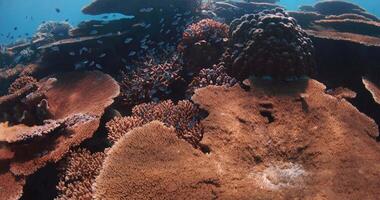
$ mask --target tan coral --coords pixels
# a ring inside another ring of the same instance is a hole
[[[96,153],[92,153],[85,149],[79,149],[75,151],[72,151],[68,156],[65,162],[64,170],[60,176],[60,180],[57,187],[59,194],[57,198],[59,200],[79,199],[83,200],[88,199],[88,200],[92,199],[92,185],[101,168],[101,166],[105,158],[105,153],[101,152]]]
[[[363,77],[362,80],[363,83],[365,87],[371,94],[376,103],[380,104],[380,87],[372,81],[367,78]]]
[[[33,84],[37,83],[37,80],[34,78],[30,76],[22,76],[14,81],[10,86],[8,90],[8,93],[11,94],[15,93],[16,91],[21,89],[30,84]]]
[[[196,199],[292,199],[296,198],[307,199],[376,199],[379,195],[380,149],[375,139],[378,135],[378,127],[374,121],[360,112],[344,99],[339,99],[325,93],[326,86],[314,80],[300,80],[295,82],[275,83],[268,81],[253,81],[248,92],[238,86],[231,87],[211,86],[197,90],[192,100],[210,113],[202,122],[204,133],[201,143],[202,153],[173,136],[176,130],[167,128],[156,122],[134,129],[119,140],[111,149],[95,185],[95,198],[100,199],[147,199],[151,198]]]
[[[95,190],[95,199],[198,199],[210,199],[214,197],[213,193],[218,184],[215,166],[209,163],[207,156],[187,143],[178,139],[175,135],[175,129],[168,128],[161,123],[154,121],[140,128],[136,128],[128,134],[123,136],[109,151],[100,174],[96,179],[94,186]]]
[[[200,117],[200,111],[196,105],[191,102],[186,100],[182,101],[179,101],[176,106],[171,100],[167,100],[159,103],[146,103],[135,106],[132,110],[132,115],[128,117],[116,118],[107,123],[108,135],[108,139],[112,142],[114,142],[134,128],[141,126],[152,121],[157,120],[163,122],[167,126],[176,128],[176,133],[178,137],[184,139],[193,145],[197,146],[202,137],[202,128],[199,124]]]
[[[8,172],[4,173],[1,169],[0,174],[0,199],[9,200],[16,200],[20,199],[23,193],[23,187],[25,183],[25,180],[22,178],[16,178],[12,173]]]
[[[97,71],[92,72],[75,72],[58,75],[41,80],[38,84],[38,89],[21,97],[27,102],[38,107],[44,105],[44,112],[49,113],[49,120],[44,122],[43,126],[28,126],[20,124],[8,127],[2,127],[2,131],[9,130],[16,131],[15,134],[1,133],[2,142],[14,153],[14,157],[10,163],[10,170],[13,174],[26,176],[32,174],[40,168],[44,166],[49,162],[57,162],[68,152],[70,148],[78,145],[84,140],[90,138],[97,129],[105,108],[112,104],[113,100],[119,93],[119,86],[110,76]],[[32,102],[42,98],[45,103],[36,105]]]

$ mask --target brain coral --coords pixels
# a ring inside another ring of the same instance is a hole
[[[204,19],[196,23],[192,24],[187,28],[183,34],[182,40],[178,48],[183,55],[184,64],[188,68],[189,71],[197,73],[201,68],[205,67],[209,67],[216,63],[224,51],[224,49],[228,40],[228,35],[229,29],[228,25],[221,23],[211,19]]]
[[[230,26],[233,48],[233,71],[239,79],[244,79],[251,75],[260,76],[270,76],[275,79],[283,80],[289,78],[298,77],[310,74],[315,65],[314,56],[314,48],[312,42],[307,35],[296,22],[294,18],[290,17],[281,9],[266,11],[258,14],[246,15],[233,21]]]

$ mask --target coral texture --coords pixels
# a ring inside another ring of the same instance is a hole
[[[131,72],[123,73],[122,76],[120,85],[121,87],[121,94],[119,98],[121,101],[121,103],[127,106],[133,106],[141,103],[168,99],[168,97],[172,95],[180,89],[183,84],[183,80],[181,76],[182,71],[182,67],[178,64],[170,62],[160,64],[153,64],[145,63],[145,66],[137,68],[137,69]]]
[[[175,137],[175,130],[155,121],[135,129],[120,138],[110,150],[94,185],[95,190],[94,195],[95,199],[121,198],[134,199],[166,198],[181,199],[274,199],[311,198],[323,196],[329,199],[377,198],[379,183],[379,148],[374,137],[378,135],[378,129],[374,121],[361,113],[347,101],[325,94],[325,86],[315,80],[299,80],[286,84],[279,84],[269,81],[252,82],[248,92],[237,86],[230,88],[211,86],[197,90],[192,99],[211,114],[201,122],[205,127],[205,133],[201,143],[209,151],[200,151]],[[366,176],[357,174],[357,170],[365,172]],[[142,112],[146,113],[148,108],[141,108]]]
[[[166,125],[170,127],[174,127],[176,131],[178,137],[183,139],[195,146],[197,146],[203,135],[202,128],[199,123],[202,116],[197,106],[187,100],[179,101],[176,106],[171,100],[167,100],[159,103],[146,103],[135,106],[132,111],[132,115],[128,117],[116,118],[111,121],[107,123],[108,133],[108,137],[111,142],[116,142],[119,138],[127,133],[134,128],[150,122],[156,120],[163,122]]]
[[[86,200],[84,199],[91,200],[93,195],[92,185],[98,175],[105,157],[105,153],[101,152],[96,153],[92,153],[85,149],[78,149],[78,150],[70,152],[65,161],[64,171],[60,174],[60,179],[57,188],[59,192],[57,199],[62,200],[77,199]]]
[[[37,80],[34,78],[30,76],[22,76],[18,78],[9,86],[8,93],[11,94],[15,93],[17,90],[21,89],[26,86],[30,84],[34,84],[37,83]]]
[[[227,74],[226,69],[224,66],[224,63],[220,63],[216,65],[215,65],[211,68],[205,68],[201,70],[197,76],[195,76],[189,86],[188,92],[191,94],[193,93],[195,89],[202,88],[211,85],[215,85],[220,86],[224,85],[225,86],[230,87],[236,84],[237,80]]]
[[[294,18],[289,17],[282,9],[275,9],[277,10],[265,11],[256,15],[246,15],[233,21],[230,27],[232,35],[233,51],[234,62],[232,71],[236,72],[238,78],[244,79],[251,75],[260,76],[270,76],[275,79],[283,80],[288,78],[297,77],[310,74],[315,66],[314,55],[314,48],[311,40],[296,22]]]
[[[196,23],[192,24],[184,31],[183,35],[182,40],[178,48],[183,55],[184,64],[187,70],[191,72],[198,73],[199,70],[204,67],[210,67],[214,64],[216,64],[222,54],[223,54],[226,43],[228,40],[228,35],[229,29],[228,25],[221,23],[211,19],[204,19]]]
[[[182,199],[210,199],[214,197],[213,192],[217,186],[217,180],[214,180],[216,168],[209,163],[207,156],[187,143],[178,139],[174,129],[166,127],[160,122],[155,121],[134,130],[123,136],[108,152],[99,176],[96,179],[94,186],[95,190],[94,195],[94,199]]]
[[[29,107],[28,109],[20,112],[36,111],[30,115],[37,119],[42,119],[48,117],[45,121],[41,121],[44,125],[34,124],[30,126],[25,124],[10,124],[10,126],[1,126],[1,143],[6,145],[14,154],[9,164],[11,172],[16,175],[26,176],[32,174],[49,162],[57,162],[68,152],[70,148],[79,145],[82,141],[91,137],[98,127],[105,108],[112,104],[113,100],[119,93],[119,87],[116,82],[111,77],[100,72],[76,72],[57,75],[43,79],[37,83],[37,88],[29,91],[27,86],[13,94],[6,97],[6,99],[15,99],[18,101],[3,101],[0,107],[7,105],[11,108],[23,103],[25,104],[21,108]],[[14,96],[18,98],[8,98]]]

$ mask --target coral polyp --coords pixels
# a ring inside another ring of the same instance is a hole
[[[234,20],[230,25],[233,54],[233,70],[238,78],[243,79],[251,75],[262,77],[263,76],[269,76],[278,80],[284,80],[288,78],[298,77],[310,74],[315,66],[314,55],[314,47],[311,40],[298,24],[295,19],[290,16],[280,8],[275,10],[267,11],[257,14],[245,15],[239,19]]]
[[[192,24],[184,31],[183,35],[182,40],[178,48],[180,52],[183,56],[184,63],[190,71],[197,73],[201,68],[211,66],[216,63],[224,51],[224,49],[228,40],[228,35],[229,29],[228,25],[221,23],[211,19],[204,19],[196,23]]]

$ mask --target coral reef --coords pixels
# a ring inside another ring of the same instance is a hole
[[[188,93],[192,95],[193,91],[197,89],[205,87],[211,85],[215,85],[220,86],[224,85],[225,86],[230,87],[236,84],[238,81],[234,78],[228,75],[226,71],[227,71],[225,67],[223,62],[216,65],[215,65],[211,68],[205,68],[200,71],[198,75],[194,77],[191,83],[189,84],[188,89]]]
[[[115,142],[124,135],[134,128],[141,126],[155,120],[163,122],[167,126],[175,128],[178,137],[185,140],[194,146],[198,146],[199,142],[202,138],[203,134],[201,125],[199,123],[202,117],[202,114],[196,105],[187,100],[179,101],[176,106],[170,99],[159,103],[150,103],[137,105],[133,108],[131,116],[120,118],[115,118],[107,123],[108,137],[111,142]]]
[[[77,146],[83,141],[91,137],[98,127],[105,108],[112,104],[113,100],[119,93],[119,87],[116,82],[111,77],[100,72],[76,72],[57,75],[43,79],[36,83],[30,84],[16,91],[12,94],[0,98],[0,109],[5,117],[6,122],[0,126],[0,141],[2,153],[8,153],[8,156],[0,156],[1,160],[0,164],[2,169],[9,169],[8,173],[18,176],[22,178],[32,174],[50,162],[57,162],[68,152],[71,147]],[[9,115],[16,115],[20,116],[19,120],[14,121]],[[28,119],[32,121],[25,121]]]
[[[196,23],[192,24],[184,31],[183,36],[181,42],[178,47],[183,56],[183,60],[186,70],[194,73],[198,73],[200,69],[211,66],[214,64],[216,64],[220,57],[223,53],[225,48],[228,41],[228,35],[229,29],[228,25],[221,23],[211,19],[204,19]]]
[[[367,78],[363,77],[362,81],[365,87],[371,94],[376,103],[380,104],[380,87],[372,81]]]
[[[7,93],[12,94],[21,89],[27,86],[28,85],[37,83],[37,80],[34,78],[30,76],[22,76],[18,78],[10,85],[10,86]]]
[[[169,98],[169,97],[179,93],[184,89],[181,85],[185,85],[181,75],[182,71],[182,66],[174,62],[168,62],[161,64],[157,64],[145,62],[143,67],[139,67],[131,72],[122,73],[120,84],[121,88],[121,94],[119,98],[121,103],[122,104],[128,107],[132,107],[135,105],[146,102],[164,100]]]
[[[360,15],[366,18],[376,21],[380,20],[375,16],[369,13],[364,9],[357,5],[346,1],[334,0],[330,0],[332,1],[322,1],[317,3],[313,6],[304,6],[299,8],[303,11],[310,12],[310,11],[314,12],[317,12],[323,15],[336,15],[349,14],[353,14]]]
[[[275,4],[269,3],[247,2],[236,1],[232,1],[228,0],[230,1],[216,1],[211,7],[210,11],[215,14],[217,18],[221,18],[226,23],[231,23],[234,19],[239,18],[246,14],[255,14],[261,12],[265,10],[269,10],[273,9],[280,8],[280,6]]]
[[[270,76],[275,79],[280,80],[284,80],[288,78],[298,77],[310,74],[315,66],[314,57],[314,47],[311,41],[307,35],[296,22],[293,18],[289,17],[281,8],[275,10],[267,11],[254,15],[246,15],[233,21],[230,27],[232,34],[231,38],[233,45],[233,71],[239,79],[244,79],[251,75],[260,76]]]
[[[359,112],[349,102],[324,94],[325,86],[315,80],[301,80],[287,84],[269,84],[261,81],[252,83],[248,92],[237,86],[230,88],[211,86],[196,91],[193,100],[210,113],[202,123],[205,127],[205,133],[201,143],[210,150],[206,153],[195,149],[174,136],[175,131],[157,122],[152,122],[139,128],[134,129],[120,138],[108,153],[100,173],[95,182],[95,199],[119,198],[124,197],[133,199],[167,198],[213,199],[217,198],[226,199],[288,199],[298,197],[306,198],[318,196],[324,196],[329,199],[352,198],[375,198],[378,193],[378,170],[376,166],[380,161],[377,155],[379,151],[376,141],[372,138],[378,135],[378,129],[374,121]],[[357,170],[365,172],[374,172],[364,176],[357,174]],[[337,190],[326,189],[326,185],[336,188]],[[343,181],[350,184],[339,184]],[[354,192],[351,188],[358,188]],[[363,148],[366,152],[363,156]]]
[[[59,193],[57,199],[61,200],[78,199],[92,199],[93,193],[92,189],[92,185],[98,175],[106,155],[102,152],[92,153],[85,149],[78,149],[78,150],[70,152],[65,161],[63,170],[60,176],[60,180],[57,186]]]
[[[315,21],[315,24],[321,26],[338,31],[342,32],[346,32],[350,33],[368,35],[366,36],[380,37],[380,23],[378,22],[354,19],[333,19],[329,18],[331,19],[324,19]]]
[[[125,135],[110,149],[104,162],[103,167],[94,185],[95,190],[94,195],[94,199],[120,199],[124,198],[133,199],[148,199],[152,198],[163,199],[210,199],[214,197],[213,192],[216,184],[214,179],[217,169],[210,164],[206,155],[195,149],[190,145],[183,141],[179,140],[175,135],[175,130],[164,126],[164,124],[154,121],[140,128],[135,129]]]
[[[299,11],[287,12],[273,0],[213,1],[187,0],[94,0],[81,11],[86,14],[97,15],[101,20],[82,21],[75,28],[65,22],[43,22],[35,35],[0,48],[0,199],[241,199],[376,199],[379,195],[380,180],[379,133],[380,116],[379,85],[380,26],[378,18],[357,5],[341,1],[322,1],[313,6],[302,6]],[[115,20],[115,12],[126,16]]]

